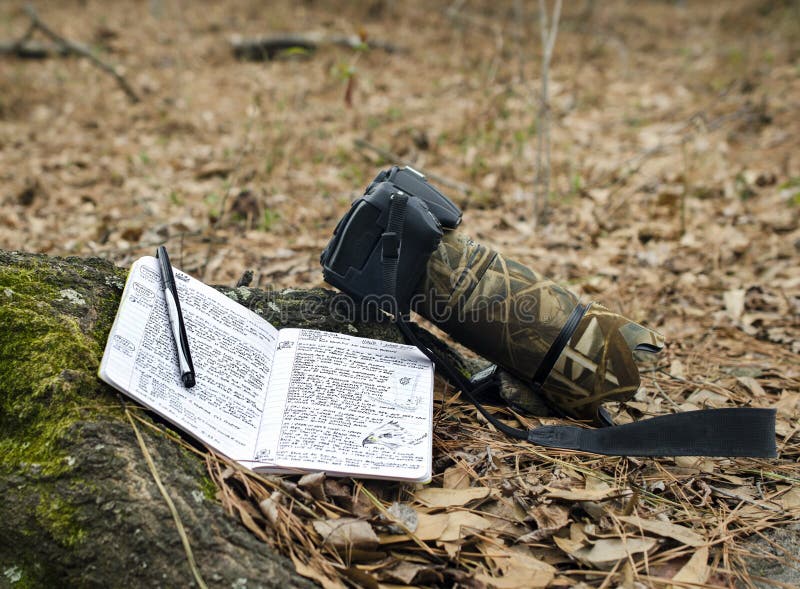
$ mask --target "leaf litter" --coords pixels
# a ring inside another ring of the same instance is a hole
[[[617,304],[626,314],[666,334],[668,349],[643,363],[642,386],[635,399],[616,413],[619,422],[703,407],[776,407],[779,460],[635,459],[547,450],[509,440],[482,423],[474,409],[438,382],[433,481],[424,487],[310,475],[299,477],[258,476],[211,453],[204,455],[221,504],[259,539],[291,558],[298,572],[326,587],[728,586],[749,580],[748,541],[800,518],[800,269],[800,183],[797,56],[800,20],[789,5],[746,1],[717,5],[586,3],[566,3],[551,73],[553,198],[547,222],[533,229],[528,219],[535,140],[532,81],[538,80],[533,9],[525,22],[496,2],[454,3],[451,11],[430,11],[425,3],[318,3],[299,12],[289,2],[271,7],[268,16],[251,0],[177,13],[167,1],[159,18],[137,3],[116,3],[114,11],[89,5],[79,14],[68,5],[41,7],[42,17],[62,23],[74,38],[91,39],[102,28],[116,32],[106,49],[145,97],[132,107],[101,73],[70,59],[24,64],[0,80],[0,175],[6,188],[0,210],[0,247],[66,255],[98,255],[126,265],[166,241],[180,267],[210,283],[235,284],[246,268],[254,269],[254,286],[269,288],[322,286],[317,259],[337,220],[377,171],[391,162],[354,142],[365,139],[470,190],[444,190],[465,208],[464,231],[592,299]],[[409,49],[398,55],[333,48],[308,59],[243,65],[224,53],[227,36],[292,29],[299,25],[351,35],[356,27]],[[24,18],[11,3],[1,8],[8,36],[24,29]],[[358,55],[357,82],[335,78],[336,64],[352,65]],[[539,419],[496,407],[497,417],[536,426]]]

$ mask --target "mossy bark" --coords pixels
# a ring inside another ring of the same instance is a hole
[[[195,585],[182,545],[169,511],[158,490],[122,408],[121,396],[96,378],[97,368],[125,281],[126,271],[99,259],[60,258],[0,251],[0,498],[0,587],[182,587]],[[158,471],[182,519],[203,578],[212,587],[305,587],[313,584],[295,574],[292,564],[262,543],[235,520],[226,516],[210,491],[202,460],[165,437],[140,428]],[[267,292],[239,288],[222,290],[277,325],[302,325],[398,340],[399,336],[388,324],[339,322],[327,311],[331,293],[322,290]]]

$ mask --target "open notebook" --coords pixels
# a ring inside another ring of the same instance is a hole
[[[99,378],[151,409],[204,444],[254,470],[272,472],[326,471],[331,474],[413,481],[430,480],[432,448],[433,364],[414,346],[309,329],[277,329],[261,317],[194,278],[175,269],[176,282],[196,374],[196,386],[188,390],[181,384],[175,344],[171,335],[158,262],[155,257],[144,257],[133,263],[99,369]]]

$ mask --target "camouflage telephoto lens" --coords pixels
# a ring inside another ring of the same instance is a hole
[[[641,382],[633,355],[634,351],[658,352],[664,343],[661,335],[597,304],[581,305],[578,296],[526,266],[474,241],[461,232],[446,231],[438,247],[429,258],[426,272],[412,301],[412,308],[445,331],[457,341],[528,382],[556,409],[574,418],[599,422],[599,408],[604,402],[629,400],[636,392]],[[505,399],[512,404],[530,411],[538,405],[528,394],[516,392],[517,397]]]

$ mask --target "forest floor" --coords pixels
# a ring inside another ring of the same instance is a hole
[[[532,195],[535,172],[541,47],[536,6],[530,3],[385,1],[211,2],[78,0],[37,5],[40,18],[59,34],[90,47],[122,73],[142,99],[134,105],[107,74],[79,57],[27,60],[0,55],[0,247],[60,255],[102,256],[124,266],[166,242],[175,265],[211,284],[233,284],[249,268],[261,288],[322,286],[319,256],[337,221],[380,169],[403,162],[450,181],[438,185],[464,209],[462,230],[576,291],[663,333],[669,344],[642,376],[643,387],[628,408],[637,418],[700,407],[776,407],[780,460],[646,459],[605,458],[517,445],[479,424],[472,409],[441,389],[434,450],[439,467],[431,486],[451,489],[443,507],[419,499],[421,515],[449,514],[450,527],[373,554],[300,553],[298,571],[328,583],[496,586],[729,586],[757,582],[765,573],[744,564],[749,552],[765,547],[772,553],[761,560],[797,568],[797,556],[743,540],[791,522],[800,514],[800,263],[800,5],[796,2],[567,2],[550,71],[552,126],[552,182],[546,216],[533,223]],[[312,54],[294,51],[267,62],[238,61],[231,52],[230,37],[290,32],[356,35],[393,44],[397,51],[325,45]],[[29,24],[19,2],[0,4],[0,41],[21,38]],[[329,483],[329,497],[370,495],[378,502],[389,497],[379,484]],[[414,498],[393,486],[395,497]]]

